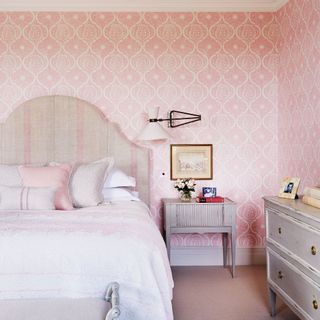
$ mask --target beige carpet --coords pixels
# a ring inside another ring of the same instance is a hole
[[[272,319],[277,320],[299,320],[278,298],[277,305],[277,316],[273,318],[269,315],[268,295],[266,284],[266,274],[265,267],[259,266],[251,267],[245,266],[241,266],[236,269],[237,274],[235,279],[232,278],[229,269],[225,269],[221,267],[173,267],[173,273],[175,285],[174,294],[173,305],[175,320],[268,320]]]

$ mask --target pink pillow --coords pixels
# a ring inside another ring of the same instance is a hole
[[[69,180],[72,168],[71,164],[61,164],[56,166],[36,167],[19,166],[19,170],[22,180],[23,186],[28,187],[51,187],[56,188],[55,197],[54,203],[57,210],[72,210],[73,208],[69,193]]]

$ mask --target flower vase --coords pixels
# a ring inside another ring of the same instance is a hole
[[[186,202],[190,202],[192,198],[191,191],[183,191],[182,190],[181,195],[180,197],[181,201]]]

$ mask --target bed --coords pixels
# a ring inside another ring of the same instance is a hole
[[[115,124],[108,121],[97,108],[86,102],[72,97],[51,96],[38,98],[28,101],[16,109],[0,127],[0,163],[5,164],[42,164],[52,162],[88,162],[112,155],[118,168],[136,177],[136,189],[142,201],[127,201],[107,203],[97,206],[67,211],[12,210],[0,212],[0,315],[7,315],[5,319],[19,320],[19,309],[22,313],[38,311],[32,319],[61,319],[61,311],[67,319],[76,319],[67,315],[74,309],[81,312],[79,319],[104,319],[108,310],[101,301],[105,298],[113,303],[113,308],[109,311],[107,319],[173,319],[171,302],[173,282],[163,239],[151,217],[147,205],[149,201],[149,150],[132,143],[122,134]],[[97,307],[100,312],[87,312]],[[55,311],[50,312],[55,305]]]

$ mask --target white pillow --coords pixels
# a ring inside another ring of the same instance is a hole
[[[124,188],[104,188],[102,191],[105,203],[106,202],[125,201],[140,201],[140,199],[138,197],[138,192],[133,192]]]
[[[98,161],[90,163],[84,164],[79,165],[75,167],[70,179],[69,188],[70,186],[70,192],[73,204],[76,207],[81,207],[96,206],[103,201],[102,189],[106,177],[108,173],[112,167],[114,162],[112,158],[105,158]]]
[[[124,172],[116,168],[113,168],[108,175],[104,184],[104,188],[126,187],[135,187],[136,185],[136,181],[134,177],[130,176],[129,176]]]
[[[21,186],[22,184],[22,180],[19,173],[18,166],[16,165],[7,165],[1,164],[0,167],[0,185],[7,186]]]
[[[55,206],[54,202],[55,196],[55,188],[39,187],[13,187],[1,186],[0,188],[1,198],[0,209],[7,210],[55,210]]]

